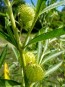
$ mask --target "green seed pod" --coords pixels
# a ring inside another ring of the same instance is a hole
[[[31,52],[24,52],[23,55],[25,66],[31,63],[32,64],[36,63],[35,62],[35,55]]]
[[[24,28],[28,28],[27,29],[31,27],[33,21],[35,16],[35,12],[33,8],[27,5],[23,4],[20,6],[19,5],[18,11],[20,15],[20,20],[22,23]]]
[[[25,67],[26,73],[26,75],[29,81],[34,82],[36,82],[42,80],[44,76],[44,72],[40,65],[34,64],[30,64]]]

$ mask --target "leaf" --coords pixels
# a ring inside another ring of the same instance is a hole
[[[46,6],[46,1],[43,1],[40,7],[40,11],[38,12],[41,12]]]
[[[14,35],[10,27],[10,22],[8,18],[9,17],[5,17],[5,27],[9,36],[12,43],[17,47],[17,43],[15,37],[14,39]]]
[[[35,7],[35,5],[33,1],[34,0],[31,0],[32,5]]]
[[[20,85],[22,83],[19,83],[13,80],[9,80],[0,78],[0,87],[6,87],[6,84],[7,82],[8,84],[7,85],[11,85],[11,86]],[[8,86],[8,87],[9,87],[9,86]]]
[[[63,62],[62,61],[60,62],[48,70],[46,71],[45,76],[45,77],[49,75],[50,74],[51,74],[55,71],[61,66]]]
[[[12,47],[12,50],[17,60],[19,59],[20,55],[18,51],[15,47]]]
[[[0,56],[0,69],[2,65],[7,54],[7,45],[6,45],[3,50]]]
[[[35,37],[31,40],[29,42],[25,47],[29,45],[29,44],[36,43],[36,42],[44,40],[49,39],[56,37],[58,37],[64,34],[65,34],[65,32],[64,28],[62,29],[63,28],[59,29],[56,29],[52,31],[45,33],[42,34]]]
[[[37,0],[36,11],[36,13],[38,13],[41,5],[43,1],[44,0]]]
[[[38,43],[37,55],[37,62],[39,62],[42,52],[43,46],[42,47],[42,42],[40,40]],[[41,33],[40,31],[38,35],[42,34]]]
[[[0,38],[2,38],[6,40],[12,44],[15,45],[11,40],[9,35],[6,33],[2,31],[0,31]]]
[[[6,80],[5,82],[5,86],[8,87],[12,87],[12,85],[10,85]]]
[[[13,34],[10,28],[7,28],[7,31],[9,35],[11,42],[12,43],[17,47],[17,44],[16,39],[15,39]]]
[[[57,56],[58,56],[64,52],[65,51],[61,51],[59,52],[55,52],[55,53],[50,55],[44,59],[43,60],[42,64],[43,64],[51,60],[52,59],[57,58]]]
[[[48,40],[46,40],[44,45],[44,49],[40,59],[39,61],[40,65],[45,55],[48,48],[49,42],[48,44]]]
[[[51,10],[52,9],[62,5],[65,5],[65,0],[62,0],[64,1],[57,2],[53,4],[52,3],[49,7],[48,5],[44,10],[43,8],[43,12],[42,10],[39,15],[40,15]],[[40,0],[40,1],[41,1],[42,0]]]
[[[10,38],[9,35],[2,31],[0,31],[0,37],[5,39],[6,40],[10,42]]]
[[[7,15],[1,12],[0,13],[1,16],[5,16]]]
[[[39,62],[42,52],[42,48],[43,48],[41,40],[39,43],[38,41],[38,47],[37,58],[38,63]]]

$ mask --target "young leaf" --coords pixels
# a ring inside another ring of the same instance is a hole
[[[63,28],[59,29],[56,29],[52,31],[46,32],[48,33],[44,33],[42,34],[37,36],[31,40],[29,41],[28,45],[25,46],[28,46],[30,44],[35,43],[39,41],[40,41],[53,38],[56,37],[58,37],[64,34],[65,34],[65,32],[64,28],[62,29]]]
[[[0,69],[2,65],[7,54],[7,45],[6,45],[3,50],[0,56]]]
[[[47,6],[44,10],[43,8],[43,12],[42,10],[39,15],[40,15],[51,10],[52,9],[62,5],[65,5],[65,0],[61,0],[63,1],[57,2],[56,3],[49,5],[51,6]],[[41,1],[42,0],[40,0],[40,1]]]
[[[61,66],[63,62],[61,60],[61,62],[57,64],[48,70],[46,71],[45,76],[45,77],[49,75],[50,74],[51,74],[55,71]]]

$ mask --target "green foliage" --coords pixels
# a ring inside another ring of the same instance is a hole
[[[1,15],[4,19],[5,23],[3,26],[1,22],[0,23],[0,37],[5,39],[9,43],[11,43],[11,49],[8,50],[8,51],[12,49],[13,52],[11,52],[15,55],[16,61],[15,61],[13,56],[13,60],[16,62],[11,64],[13,65],[9,65],[9,70],[10,80],[0,79],[0,86],[8,87],[7,86],[11,87],[16,85],[20,85],[22,87],[51,87],[49,86],[55,87],[55,86],[59,87],[63,87],[65,79],[64,80],[65,74],[65,68],[64,70],[65,64],[65,44],[65,25],[64,27],[65,20],[64,22],[65,15],[64,17],[65,12],[64,11],[60,12],[58,12],[55,8],[61,5],[63,5],[65,4],[65,0],[64,0],[57,2],[56,2],[57,0],[50,1],[50,2],[46,0],[37,0],[37,3],[35,7],[34,4],[31,0],[31,1],[34,7],[33,8],[25,4],[22,5],[22,3],[26,3],[19,0],[14,0],[10,1],[8,0],[4,0],[5,8],[6,8],[4,12],[0,12],[0,17]],[[0,67],[2,68],[3,63],[7,54],[7,45],[6,45],[0,56]],[[40,30],[36,33],[32,35],[31,33],[34,28],[37,21],[38,19],[41,24],[42,25]],[[25,30],[23,29],[28,30],[23,40],[23,34],[22,30]],[[11,55],[9,54],[8,58],[10,58]],[[51,73],[52,77],[50,75]],[[14,78],[11,77],[15,76],[14,77]],[[19,69],[19,73],[18,71]],[[56,75],[56,79],[55,77]],[[3,72],[2,73],[3,75]],[[14,75],[15,74],[17,75]],[[1,76],[2,78],[2,75]],[[14,80],[11,80],[12,79]]]
[[[0,55],[0,68],[1,68],[4,61],[7,54],[7,45],[6,45],[3,50],[1,54]]]
[[[65,34],[65,33],[64,29],[55,29],[57,30],[50,31],[46,33],[40,34],[42,35],[37,36],[30,41],[29,44],[34,43],[39,41],[48,39],[60,36],[61,35]]]
[[[21,84],[17,82],[12,80],[8,80],[2,79],[0,77],[0,87],[11,87],[16,85],[20,85]]]

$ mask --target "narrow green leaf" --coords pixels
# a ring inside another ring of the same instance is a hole
[[[35,5],[33,1],[34,0],[31,0],[32,5],[35,7]]]
[[[43,48],[42,43],[41,41],[39,42],[38,43],[38,47],[37,58],[38,63],[39,62],[42,52],[42,46]]]
[[[21,85],[21,83],[19,83],[13,80],[9,80],[0,78],[0,87],[6,87],[6,84],[4,83],[8,82],[9,84],[9,85],[13,86],[17,85]],[[8,85],[8,87],[9,87],[9,86]]]
[[[7,31],[11,41],[16,47],[17,45],[17,43],[14,37],[14,35],[10,27],[9,28],[10,24],[10,22],[8,18],[9,17],[5,17],[5,27]]]
[[[7,15],[1,12],[0,13],[1,16],[5,16]]]
[[[9,35],[6,33],[2,31],[0,31],[0,38],[2,38],[6,40],[12,44],[15,45],[11,40]]]
[[[65,34],[65,32],[64,28],[62,29],[56,29],[52,31],[45,33],[42,34],[37,36],[31,40],[30,41],[27,46],[26,44],[27,47],[29,44],[35,43],[39,41],[40,41],[53,38],[56,37],[58,37],[64,34]]]
[[[14,53],[17,60],[19,59],[20,55],[18,51],[15,47],[12,47],[12,49]]]
[[[37,62],[39,63],[40,58],[42,53],[42,47],[43,49],[42,42],[40,40],[38,43],[37,55]],[[37,34],[40,35],[42,33],[40,32]]]
[[[39,61],[40,65],[46,53],[48,46],[49,45],[48,40],[46,40],[44,45],[44,49]]]
[[[57,56],[58,56],[64,52],[65,51],[61,51],[59,52],[55,52],[54,54],[50,55],[44,59],[43,58],[42,64],[43,64],[51,60],[52,59],[57,58]]]
[[[40,7],[43,1],[44,0],[37,0],[36,11],[36,13],[39,13]]]
[[[10,37],[11,42],[16,46],[17,46],[17,43],[12,32],[10,28],[7,28],[7,31]]]
[[[3,50],[0,56],[0,69],[2,65],[7,54],[7,45],[6,45]]]
[[[5,87],[11,87],[13,86],[9,84],[8,81],[5,81]]]
[[[46,1],[43,1],[40,7],[40,11],[38,12],[41,12],[46,6]]]
[[[61,62],[57,64],[48,70],[46,71],[45,76],[45,77],[49,75],[50,74],[51,74],[55,71],[61,66],[63,62],[61,60]]]
[[[6,39],[4,40],[10,41],[9,35],[5,33],[2,31],[0,31],[0,37]]]
[[[39,15],[40,15],[46,12],[50,11],[50,10],[62,5],[65,5],[65,0],[61,0],[63,1],[57,2],[56,3],[49,5],[51,6],[47,6],[44,10],[43,8],[43,12],[42,10]],[[40,1],[41,1],[42,0],[40,0]]]

